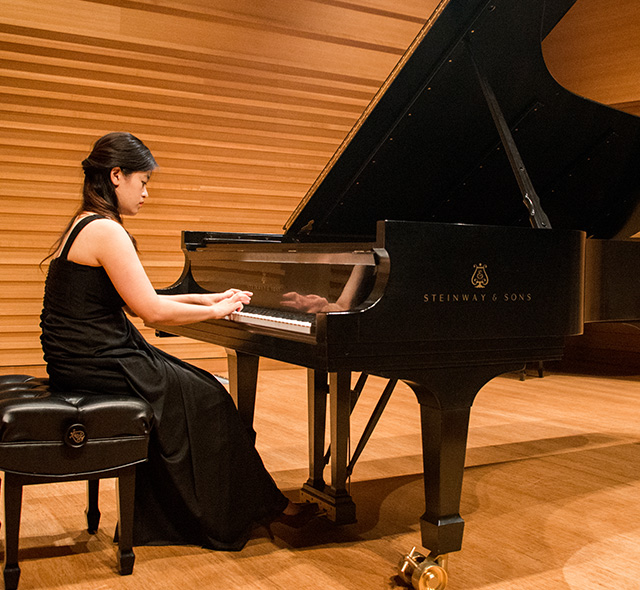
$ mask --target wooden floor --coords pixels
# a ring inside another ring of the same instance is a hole
[[[450,556],[448,590],[602,589],[633,590],[640,588],[640,377],[610,377],[551,373],[540,379],[532,373],[522,382],[514,375],[497,378],[481,391],[473,408],[461,511],[466,523],[463,550]],[[108,479],[101,494],[102,524],[95,537],[83,531],[84,485],[72,483],[30,487],[26,490],[21,528],[21,590],[37,589],[76,590],[119,589],[322,590],[386,590],[400,587],[396,574],[401,555],[420,543],[418,520],[423,509],[418,408],[412,392],[400,385],[356,469],[350,489],[358,507],[358,524],[337,528],[323,521],[298,532],[274,525],[275,542],[258,533],[240,553],[213,552],[195,547],[137,547],[133,576],[121,577],[116,573],[114,547],[111,540],[115,525],[114,485]],[[259,450],[278,484],[293,499],[306,474],[305,372],[299,369],[269,370],[261,374],[256,423]],[[354,436],[358,435],[384,381],[372,379],[353,417]]]

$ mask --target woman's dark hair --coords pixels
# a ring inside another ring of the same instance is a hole
[[[119,211],[115,189],[110,177],[113,168],[119,167],[125,176],[141,171],[150,171],[156,168],[157,164],[149,149],[136,137],[128,133],[113,132],[104,136],[95,143],[90,154],[82,163],[85,177],[83,188],[83,202],[78,211],[89,211],[107,216],[123,224]]]
[[[57,251],[78,214],[83,211],[88,211],[106,216],[116,221],[122,225],[122,219],[119,211],[115,187],[111,180],[111,172],[113,168],[119,167],[125,176],[142,171],[151,171],[157,168],[157,164],[149,149],[136,137],[129,133],[119,132],[112,132],[102,137],[96,141],[89,156],[82,161],[82,165],[84,172],[84,180],[81,205],[77,209],[68,225],[51,249],[50,254],[41,262],[44,262]],[[135,239],[131,236],[132,240],[135,246]]]

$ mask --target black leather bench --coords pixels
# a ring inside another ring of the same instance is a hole
[[[24,375],[0,375],[0,471],[4,472],[5,552],[4,571],[5,589],[16,590],[19,581],[18,550],[23,485],[82,480],[88,481],[87,525],[90,533],[96,533],[100,517],[98,502],[99,479],[117,477],[118,511],[118,567],[121,575],[131,574],[135,558],[132,547],[132,531],[136,464],[146,461],[149,435],[153,422],[152,409],[147,402],[136,397],[104,394],[52,392],[46,380]]]

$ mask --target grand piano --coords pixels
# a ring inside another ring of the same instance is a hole
[[[425,510],[420,520],[422,545],[438,558],[461,548],[464,522],[459,513],[470,409],[478,391],[496,375],[519,370],[527,363],[562,359],[565,337],[582,333],[585,322],[640,320],[640,278],[634,270],[640,268],[640,242],[630,238],[640,230],[640,119],[572,94],[557,83],[545,67],[540,43],[576,0],[444,0],[431,17],[285,225],[283,234],[242,234],[183,231],[184,269],[181,278],[163,293],[221,291],[231,286],[254,292],[251,305],[231,318],[181,326],[155,326],[161,331],[222,345],[228,350],[231,393],[248,428],[252,427],[259,357],[265,357],[308,368],[309,478],[301,490],[302,497],[320,503],[336,523],[354,523],[357,511],[346,485],[355,458],[348,456],[350,413],[359,388],[351,386],[353,374],[380,376],[389,380],[386,397],[398,380],[405,382],[415,392],[421,417],[424,470]],[[328,404],[330,449],[324,448]],[[330,460],[330,481],[323,476]]]

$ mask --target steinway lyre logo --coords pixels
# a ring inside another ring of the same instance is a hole
[[[489,280],[485,264],[474,264],[474,271],[471,278],[471,282],[474,287],[480,289],[484,288],[489,284]]]

